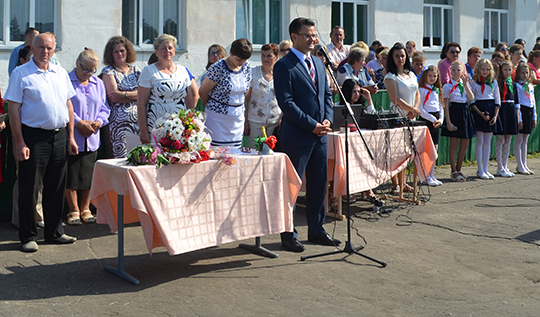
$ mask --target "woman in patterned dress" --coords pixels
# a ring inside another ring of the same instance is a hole
[[[250,64],[247,60],[251,57],[252,51],[252,44],[246,39],[237,39],[232,43],[229,56],[217,62],[209,68],[207,75],[201,86],[199,93],[204,104],[207,116],[205,124],[212,138],[212,146],[225,146],[240,147],[243,135],[245,118],[244,113],[245,112],[244,101],[250,85],[252,73]]]
[[[186,67],[174,63],[174,59],[177,43],[177,39],[173,36],[164,34],[155,39],[153,44],[158,61],[144,68],[139,81],[139,94],[137,102],[139,123],[141,133],[140,138],[141,143],[146,144],[154,141],[151,135],[157,119],[169,117],[173,113],[178,113],[180,109],[194,109],[199,97],[196,83],[193,76]]]
[[[136,103],[138,94],[138,82],[141,71],[136,65],[129,65],[136,61],[136,55],[131,42],[126,38],[121,35],[110,38],[105,48],[103,62],[106,66],[102,71],[100,76],[105,84],[111,112],[109,119],[109,124],[102,129],[103,137],[103,142],[106,147],[108,158],[120,158],[125,157],[130,149],[127,144],[130,136],[139,136],[139,128]],[[130,145],[130,147],[136,146],[137,144]]]
[[[246,118],[244,131],[244,135],[247,136],[248,144],[249,148],[255,148],[254,139],[262,134],[261,127],[265,126],[268,135],[272,135],[280,120],[281,116],[281,110],[278,105],[274,91],[273,72],[273,68],[278,59],[279,53],[278,44],[264,44],[261,49],[261,57],[262,65],[258,66],[253,69],[251,86],[246,96],[245,106],[246,108]]]

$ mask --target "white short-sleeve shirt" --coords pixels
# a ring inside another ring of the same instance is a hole
[[[49,130],[66,127],[69,122],[69,112],[67,106],[67,101],[76,95],[67,72],[67,71],[60,66],[49,63],[49,67],[47,71],[40,70],[32,59],[31,61],[14,69],[10,78],[8,88],[4,97],[7,100],[21,104],[20,113],[21,119],[21,123],[29,127],[38,128]]]
[[[411,106],[414,107],[415,103],[416,94],[418,90],[418,83],[415,74],[412,72],[404,76],[398,75],[388,72],[384,79],[390,79],[396,82],[398,90],[398,96]],[[405,116],[407,115],[404,110],[397,106],[398,105],[391,104],[391,109],[398,112],[400,115]]]

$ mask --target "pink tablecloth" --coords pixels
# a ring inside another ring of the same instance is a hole
[[[356,193],[377,187],[405,168],[411,162],[411,158],[415,158],[419,179],[423,181],[437,159],[437,152],[426,126],[413,127],[413,139],[417,148],[418,156],[414,156],[410,143],[409,132],[407,128],[399,128],[383,130],[361,130],[375,160],[371,160],[358,132],[349,133],[350,193]],[[333,133],[329,136],[328,147],[328,180],[334,180],[334,187],[333,196],[338,196],[346,194],[345,159],[345,133]]]
[[[124,223],[130,223],[140,221],[149,252],[156,247],[165,246],[171,255],[178,254],[235,241],[293,230],[293,207],[299,191],[301,182],[292,164],[287,156],[277,153],[271,156],[245,155],[237,156],[237,163],[233,168],[216,161],[209,161],[198,164],[164,166],[158,170],[153,166],[127,166],[124,159],[99,160],[95,165],[91,195],[91,201],[96,206],[98,223],[108,224],[113,232],[117,231],[117,194],[126,196],[124,207],[125,212]]]

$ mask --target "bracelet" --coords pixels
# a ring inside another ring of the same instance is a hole
[[[126,98],[128,97],[128,93],[126,90],[124,96]]]

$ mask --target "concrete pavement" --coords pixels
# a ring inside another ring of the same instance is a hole
[[[449,168],[438,168],[435,175],[445,183],[440,187],[423,189],[428,202],[419,206],[398,205],[389,215],[379,215],[368,211],[371,205],[360,201],[352,206],[354,225],[352,240],[355,246],[367,245],[361,252],[388,263],[386,269],[360,256],[336,255],[301,262],[300,255],[281,250],[278,234],[263,238],[263,244],[281,255],[276,259],[269,259],[248,253],[233,243],[170,257],[162,247],[149,257],[140,227],[132,224],[126,228],[125,269],[141,281],[140,285],[133,285],[105,271],[103,265],[116,265],[116,237],[107,226],[94,224],[66,228],[66,233],[77,236],[79,240],[73,245],[48,245],[41,240],[39,252],[31,254],[21,253],[16,230],[7,220],[0,223],[0,316],[151,316],[386,316],[537,316],[540,309],[540,204],[539,200],[540,159],[530,159],[529,167],[538,172],[534,175],[486,181],[475,178],[475,165],[463,169],[472,179],[464,184],[449,181]],[[307,249],[302,255],[331,251],[332,247],[317,246],[308,243],[303,212],[299,211],[297,221],[301,241],[305,242]],[[346,222],[328,220],[326,230],[341,239],[346,240]],[[492,161],[490,170],[494,172],[496,167]]]

